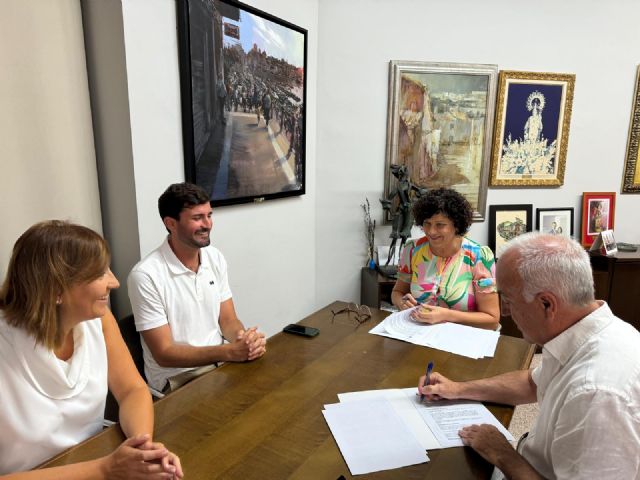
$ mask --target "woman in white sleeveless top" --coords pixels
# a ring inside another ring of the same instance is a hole
[[[108,306],[109,291],[120,285],[109,268],[110,255],[106,243],[99,235],[88,228],[59,221],[49,221],[34,225],[19,238],[14,247],[6,278],[0,290],[0,444],[0,479],[20,478],[45,480],[52,478],[79,479],[177,479],[183,476],[179,459],[161,444],[152,441],[153,423],[153,407],[148,389],[136,369]],[[102,424],[107,388],[111,390],[119,404],[120,425],[127,438],[111,455],[91,461],[36,471],[26,472],[51,457],[99,432]]]

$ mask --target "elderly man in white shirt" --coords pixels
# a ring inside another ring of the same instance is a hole
[[[503,314],[510,314],[526,340],[543,346],[543,358],[540,366],[532,371],[516,371],[490,378],[466,382],[454,382],[437,373],[431,374],[429,386],[419,387],[429,400],[461,398],[515,405],[539,401],[540,413],[529,435],[521,441],[516,452],[498,430],[489,425],[471,425],[459,431],[463,442],[474,449],[510,479],[579,479],[586,478],[609,479],[640,479],[640,354],[640,332],[614,315],[605,302],[595,300],[589,256],[577,242],[562,236],[528,234],[515,238],[503,253],[497,267],[497,282],[501,295]]]

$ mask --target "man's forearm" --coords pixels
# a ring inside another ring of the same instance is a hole
[[[246,330],[241,321],[236,317],[236,318],[225,320],[221,319],[219,323],[221,332],[225,340],[232,342],[237,338],[238,332]]]
[[[489,378],[459,383],[460,389],[460,398],[481,401],[486,401],[510,405],[516,405],[528,403],[532,403],[536,401],[536,387],[530,376],[529,370],[518,370]]]
[[[527,460],[514,450],[511,453],[498,459],[495,466],[500,469],[506,478],[512,480],[544,480],[544,477],[539,474],[527,461]]]
[[[154,354],[155,359],[161,367],[183,368],[196,367],[207,365],[217,362],[228,361],[228,345],[206,346],[194,346],[186,344],[174,343],[159,354]]]

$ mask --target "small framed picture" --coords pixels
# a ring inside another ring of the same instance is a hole
[[[543,233],[558,235],[563,235],[569,237],[573,236],[574,232],[574,207],[566,207],[562,208],[536,208],[536,230]]]
[[[613,230],[605,230],[598,234],[590,248],[591,251],[599,251],[603,254],[608,255],[614,255],[617,251],[617,245],[614,237]]]
[[[601,232],[614,229],[616,192],[583,192],[582,213],[581,241],[583,246],[590,247]]]
[[[498,258],[509,240],[532,230],[533,223],[532,212],[534,207],[530,204],[521,204],[517,205],[491,205],[489,208],[489,236],[488,245],[493,251],[496,258]]]

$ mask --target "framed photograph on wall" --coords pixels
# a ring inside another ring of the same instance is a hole
[[[495,186],[559,186],[563,184],[575,79],[575,75],[571,74],[501,71],[499,75],[495,130],[493,144],[490,185]]]
[[[508,241],[527,232],[531,232],[533,225],[532,211],[534,207],[530,204],[520,204],[518,205],[491,205],[489,208],[489,234],[488,245],[492,250],[496,258],[499,258]]]
[[[491,150],[496,86],[498,69],[496,65],[391,61],[390,66],[384,195],[386,199],[396,187],[397,179],[389,172],[392,166],[406,166],[410,182],[418,188],[432,189],[442,187],[452,188],[464,195],[471,204],[474,211],[473,221],[483,221],[485,216],[489,163]]]
[[[636,74],[634,95],[629,130],[628,141],[622,187],[622,193],[640,193],[640,164],[639,157],[640,151],[639,147],[640,137],[640,66],[638,66]]]
[[[615,211],[615,202],[616,196],[615,192],[584,192],[582,203],[582,225],[581,229],[582,233],[582,245],[586,247],[590,247],[601,232],[614,229]]]
[[[210,195],[212,205],[216,206],[259,201],[305,194],[306,75],[307,31],[282,19],[233,0],[177,0],[178,27],[185,175],[186,179],[203,187]]]
[[[567,207],[563,208],[536,208],[536,230],[543,233],[558,235],[563,235],[568,237],[572,237],[574,233],[574,207]]]

